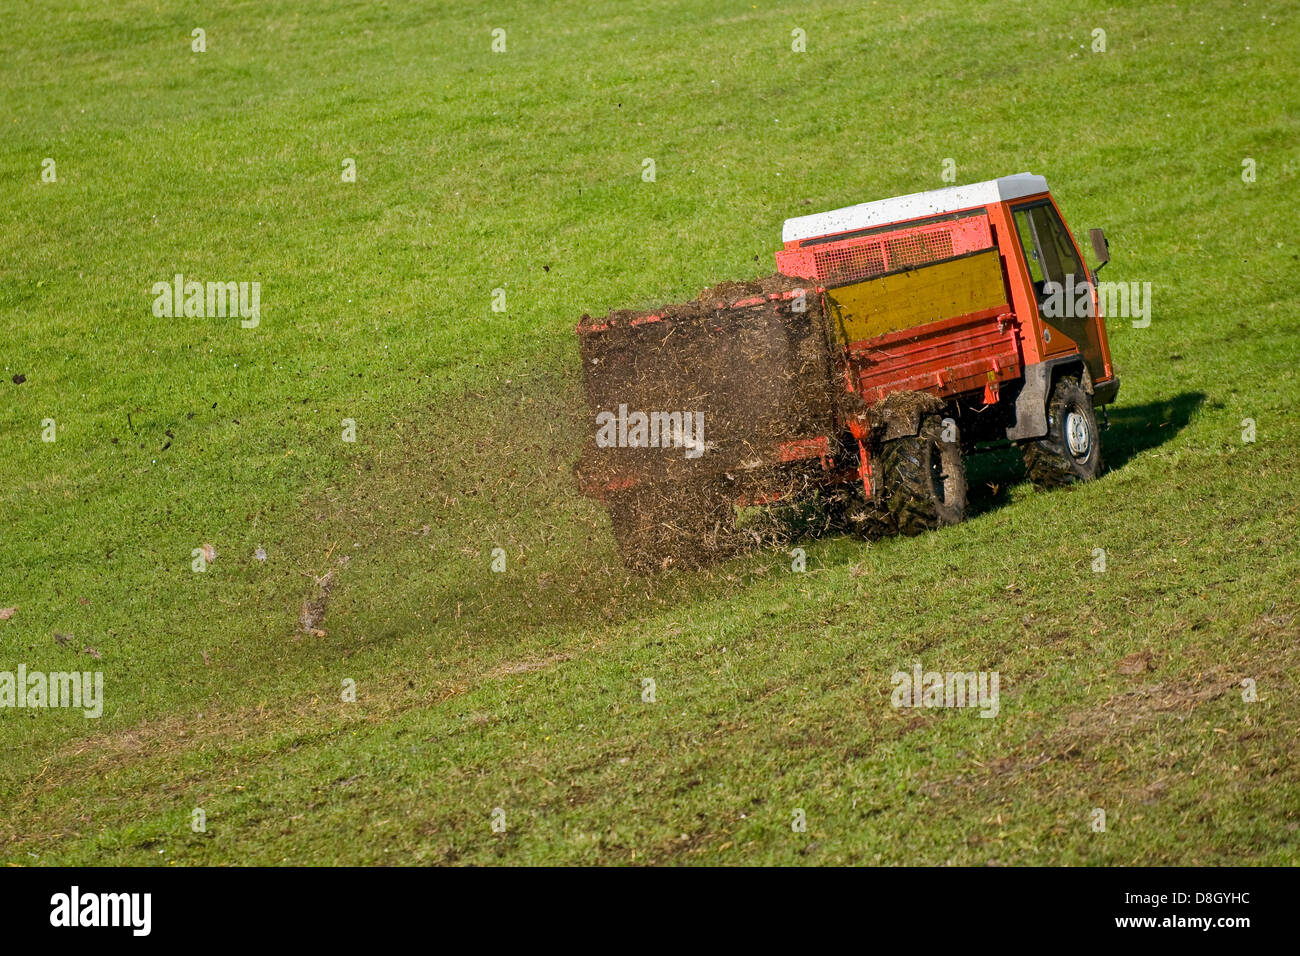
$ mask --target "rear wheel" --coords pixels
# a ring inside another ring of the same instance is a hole
[[[863,494],[861,483],[855,482],[835,490],[827,502],[831,528],[836,531],[851,533],[869,540],[875,540],[897,534],[897,529],[892,515],[878,498],[866,499]]]
[[[1024,459],[1027,475],[1036,486],[1046,489],[1061,487],[1095,478],[1102,469],[1100,432],[1091,398],[1074,376],[1059,378],[1053,387],[1047,412],[1048,434],[1042,438],[1023,444]]]
[[[886,506],[902,535],[913,535],[942,526],[957,524],[965,518],[967,487],[959,437],[954,424],[947,430],[937,415],[923,417],[918,435],[899,438],[883,443],[881,457],[884,478]]]

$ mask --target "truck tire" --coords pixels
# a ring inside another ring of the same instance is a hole
[[[918,434],[883,442],[881,454],[886,505],[900,533],[911,536],[939,527],[960,523],[964,518],[967,499],[967,485],[959,435],[949,435],[952,440],[944,441],[944,426],[938,415],[927,415],[922,420]]]
[[[728,555],[735,545],[735,514],[732,501],[723,488],[706,484],[693,488],[674,487],[668,494],[656,486],[642,486],[610,494],[606,502],[619,555],[627,569],[639,571],[656,571],[674,567],[697,567],[706,565]]]
[[[1091,398],[1075,376],[1062,376],[1053,386],[1047,411],[1048,433],[1043,438],[1023,443],[1022,447],[1027,475],[1036,487],[1046,489],[1058,488],[1093,479],[1103,470],[1100,433]]]

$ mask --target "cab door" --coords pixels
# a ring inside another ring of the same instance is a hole
[[[1045,326],[1044,353],[1050,355],[1071,351],[1077,345],[1094,383],[1109,377],[1091,278],[1074,240],[1051,199],[1045,197],[1010,207],[1014,224],[1021,246],[1041,318]]]

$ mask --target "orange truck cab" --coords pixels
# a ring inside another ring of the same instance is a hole
[[[779,271],[816,282],[833,329],[847,391],[860,397],[863,409],[846,423],[860,443],[859,454],[868,495],[882,490],[872,481],[869,407],[900,391],[923,391],[942,401],[961,428],[964,446],[996,439],[1063,442],[1076,461],[1049,465],[1038,452],[1026,452],[1031,478],[1047,486],[1094,477],[1100,469],[1100,449],[1093,408],[1114,401],[1119,387],[1098,302],[1095,270],[1090,270],[1042,176],[1022,173],[985,182],[918,193],[786,220],[777,261]],[[1086,402],[1061,400],[1062,421],[1053,421],[1053,394],[1062,380],[1088,397]],[[1099,269],[1108,259],[1107,242],[1100,229],[1091,234]]]

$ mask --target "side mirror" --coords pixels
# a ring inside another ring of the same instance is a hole
[[[1098,263],[1094,271],[1099,271],[1109,260],[1109,243],[1105,236],[1103,228],[1094,228],[1090,230],[1090,237],[1094,253]]]

